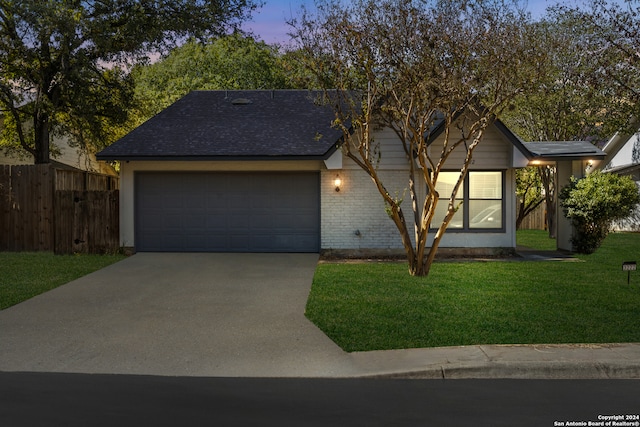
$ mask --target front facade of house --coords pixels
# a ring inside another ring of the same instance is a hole
[[[383,254],[402,253],[402,245],[398,231],[388,217],[381,197],[370,178],[339,150],[341,134],[331,127],[332,108],[318,104],[309,91],[210,91],[191,93],[98,155],[98,159],[121,160],[120,244],[138,251],[301,252],[321,252],[328,251]],[[527,166],[529,153],[521,142],[498,121],[476,149],[468,177],[458,196],[462,203],[440,246],[443,250],[460,249],[494,253],[515,248],[515,168]],[[379,170],[388,191],[400,198],[406,193],[405,215],[409,216],[407,157],[391,130],[382,129],[375,136],[383,154]],[[446,195],[457,178],[464,153],[454,153],[447,162],[449,166],[438,182]],[[418,191],[426,193],[424,182]]]
[[[463,249],[473,248],[476,253],[493,253],[515,248],[515,167],[524,167],[528,161],[521,151],[509,140],[511,135],[503,133],[497,126],[492,126],[474,152],[474,159],[467,178],[457,197],[462,202],[442,241],[440,248]],[[371,180],[355,163],[338,152],[341,167],[338,171],[326,170],[323,174],[329,184],[339,175],[344,185],[338,193],[330,184],[323,189],[323,213],[322,234],[323,250],[342,249],[366,252],[371,249],[402,250],[402,243],[397,229],[386,213],[383,200]],[[408,218],[412,214],[408,191],[408,159],[392,130],[384,129],[375,134],[374,138],[381,146],[382,157],[379,167],[379,172],[387,189],[392,195],[405,200],[402,206]],[[464,161],[464,152],[452,154],[448,161],[448,166],[438,179],[439,193],[448,196],[458,178],[460,168]],[[444,218],[447,200],[442,200],[436,218]],[[427,194],[426,183],[418,179],[417,193]],[[443,135],[431,143],[437,148]],[[440,221],[434,221],[434,226],[438,226]]]
[[[397,229],[386,213],[383,201],[369,177],[337,149],[327,160],[269,160],[198,161],[132,160],[121,163],[121,245],[143,251],[317,252],[325,250],[394,252],[403,249]],[[465,202],[450,227],[441,246],[457,248],[515,248],[515,228],[513,218],[515,207],[515,177],[511,158],[513,150],[497,131],[489,138],[477,148],[477,155],[486,154],[486,163],[471,170],[461,198],[479,205],[472,213],[467,213]],[[390,191],[402,195],[407,187],[406,159],[383,162],[380,168],[385,184]],[[483,222],[473,221],[484,209],[491,215]],[[500,149],[501,156],[491,156],[491,149]],[[452,169],[450,180],[456,180],[458,172]],[[336,191],[335,179],[341,180],[340,191]],[[421,191],[426,192],[425,184],[421,182]]]

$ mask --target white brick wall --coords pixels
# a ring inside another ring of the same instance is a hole
[[[396,226],[388,216],[381,196],[370,178],[360,169],[344,168],[340,170],[322,170],[321,175],[321,250],[403,250],[402,242]],[[508,170],[506,177],[505,200],[507,226],[506,232],[490,233],[464,233],[446,232],[440,245],[441,248],[494,248],[515,247],[515,226],[510,222],[514,215],[515,203],[515,176],[513,170]],[[411,202],[408,190],[408,172],[399,170],[385,170],[380,172],[386,187],[390,193],[404,199],[402,206],[411,238],[413,239],[413,228]],[[340,176],[342,183],[341,191],[336,193],[334,182],[336,175]],[[425,184],[418,180],[418,193],[423,195]],[[430,245],[434,235],[433,231],[429,237],[428,245]]]
[[[386,213],[383,200],[373,182],[363,171],[342,169],[338,171],[324,170],[321,174],[321,249],[403,249],[399,233],[395,225]],[[391,194],[397,194],[401,199],[408,182],[406,172],[400,171],[384,171],[384,183]],[[336,175],[340,175],[342,182],[341,191],[336,193],[334,182]],[[410,200],[408,191],[406,191],[403,204],[404,209],[410,211]]]

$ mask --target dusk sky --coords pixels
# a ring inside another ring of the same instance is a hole
[[[246,23],[243,27],[248,30],[250,30],[267,43],[285,43],[290,39],[287,35],[289,29],[285,22],[299,13],[301,5],[306,5],[313,11],[314,0],[266,0],[264,6],[255,13],[252,21]],[[535,17],[543,13],[546,7],[557,2],[553,0],[528,0],[528,7]]]

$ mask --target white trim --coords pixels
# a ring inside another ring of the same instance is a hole
[[[328,170],[331,170],[342,169],[343,161],[343,157],[342,150],[338,149],[327,159],[324,160],[325,165]]]

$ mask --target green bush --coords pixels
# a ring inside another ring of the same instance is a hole
[[[562,189],[559,195],[565,216],[571,220],[575,229],[572,241],[575,250],[579,253],[589,254],[594,252],[600,245],[609,232],[613,221],[624,219],[632,214],[640,201],[640,194],[634,181],[629,177],[597,171],[580,180],[572,177],[571,183]]]

